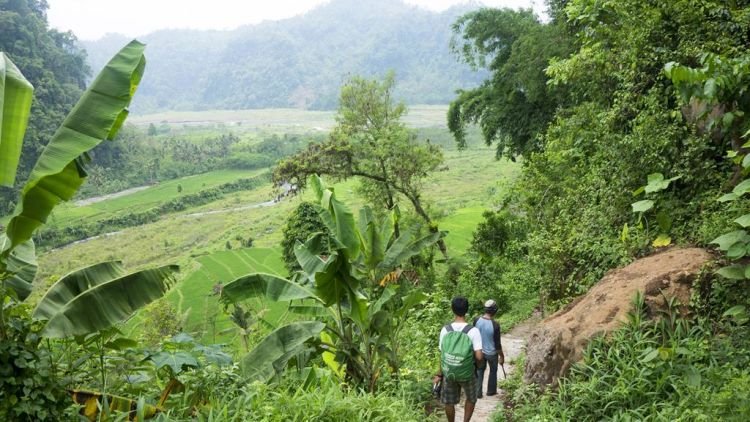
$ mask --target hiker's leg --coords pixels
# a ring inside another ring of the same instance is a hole
[[[487,395],[493,395],[497,394],[497,387],[498,365],[498,355],[491,355],[489,356],[485,355],[487,361],[487,365],[489,369],[489,378],[487,388]]]
[[[473,379],[460,384],[464,391],[466,398],[464,412],[464,422],[468,422],[471,418],[477,400],[476,389],[477,391],[476,383],[477,379]]]
[[[475,403],[471,402],[467,399],[465,403],[464,414],[463,422],[470,422],[475,406]]]
[[[448,422],[455,422],[455,406],[453,405],[445,405],[445,411],[447,418]]]
[[[483,382],[485,370],[484,368],[480,369],[476,369],[476,388],[477,392],[476,394],[478,398],[481,398],[483,394],[482,395]]]
[[[445,405],[445,412],[449,422],[454,422],[455,418],[455,405],[459,403],[461,388],[457,382],[444,379],[443,384],[443,388],[441,394],[441,403]]]

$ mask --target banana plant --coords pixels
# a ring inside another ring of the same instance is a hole
[[[36,261],[30,258],[33,254],[32,233],[45,223],[53,208],[60,203],[71,199],[86,178],[86,167],[90,160],[88,153],[104,140],[113,140],[128,115],[128,108],[145,69],[144,45],[133,40],[114,56],[88,88],[52,137],[39,158],[21,192],[20,201],[7,226],[5,234],[0,238],[0,273],[3,277],[3,284],[10,288],[20,300],[24,300],[31,291],[31,283],[36,272]],[[12,181],[8,174],[15,171],[17,160],[16,156],[29,118],[30,86],[6,57],[2,54],[0,97],[5,99],[2,105],[0,145],[0,184]],[[11,273],[13,278],[7,283]]]
[[[87,335],[107,329],[128,318],[138,309],[163,296],[175,282],[173,274],[180,268],[174,264],[126,274],[119,261],[99,263],[70,273],[60,279],[50,287],[41,299],[33,312],[32,317],[44,323],[40,335],[49,338],[62,338]]]
[[[434,244],[446,234],[442,232],[433,232],[419,238],[416,228],[409,228],[396,236],[395,228],[398,223],[400,213],[397,205],[388,216],[377,217],[370,207],[365,206],[360,210],[359,219],[360,256],[355,265],[361,276],[369,281],[371,287],[378,285],[383,286],[389,282],[396,282],[402,273],[398,268],[403,262],[420,253],[426,248]]]
[[[365,228],[365,233],[358,229],[350,210],[336,198],[333,190],[325,187],[316,176],[312,183],[320,202],[321,217],[330,230],[328,246],[322,240],[323,233],[314,234],[304,243],[299,243],[295,249],[295,254],[302,269],[301,275],[293,281],[268,274],[256,273],[241,277],[225,285],[222,291],[222,300],[226,303],[238,303],[247,299],[261,296],[274,301],[294,301],[289,310],[299,314],[316,317],[314,320],[291,324],[274,331],[240,362],[243,372],[248,379],[266,381],[280,372],[307,341],[319,335],[317,342],[324,359],[335,373],[340,373],[341,365],[347,380],[373,391],[384,367],[399,368],[395,346],[399,325],[408,310],[426,298],[421,292],[415,290],[406,294],[394,285],[379,291],[379,296],[368,295],[363,286],[379,272],[387,273],[406,259],[437,240],[439,235],[415,241],[410,237],[391,239],[393,229],[379,227],[369,211],[363,211],[359,226]]]
[[[5,53],[0,52],[0,185],[9,187],[13,186],[22,148],[23,139],[30,111],[33,94],[33,87]]]

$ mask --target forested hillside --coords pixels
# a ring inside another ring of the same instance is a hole
[[[398,82],[394,95],[410,104],[446,104],[458,88],[476,85],[484,75],[458,63],[449,48],[452,21],[472,6],[453,7],[442,13],[436,13],[405,4],[400,0],[333,0],[303,15],[279,21],[266,22],[225,32],[210,31],[162,30],[139,38],[150,48],[149,68],[134,104],[134,111],[141,113],[162,110],[238,109],[279,107],[330,109],[336,108],[339,85],[350,75],[377,76],[391,69],[396,71]],[[110,34],[99,41],[82,43],[88,52],[92,68],[97,71],[127,38]]]
[[[45,0],[0,0],[0,118],[0,184],[15,185],[3,191],[0,267],[0,420],[103,420],[108,418],[173,421],[438,421],[454,413],[432,396],[447,364],[438,346],[440,328],[453,318],[452,299],[468,302],[467,321],[497,311],[506,357],[496,396],[489,392],[477,402],[474,421],[750,420],[750,31],[750,0],[549,0],[545,19],[528,10],[459,7],[438,15],[391,1],[335,0],[300,17],[223,32],[161,31],[145,37],[148,45],[111,36],[90,45],[95,77],[86,85],[88,70],[74,35],[48,30]],[[133,99],[136,110],[275,107],[330,108],[336,111],[252,110],[253,119],[229,111],[201,110],[182,120],[150,116],[138,125],[123,124]],[[408,102],[450,102],[449,108],[434,106],[409,109]],[[470,389],[472,377],[472,348],[466,347]],[[472,412],[472,405],[459,405],[455,413]]]

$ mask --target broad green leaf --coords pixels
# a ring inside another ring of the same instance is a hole
[[[665,234],[659,234],[656,239],[652,242],[652,246],[656,248],[669,246],[671,243],[671,237]]]
[[[741,196],[750,191],[750,179],[746,179],[740,183],[733,189],[733,193],[739,196]]]
[[[382,238],[377,222],[371,221],[367,226],[366,231],[361,233],[362,237],[362,250],[364,257],[365,266],[369,269],[374,269],[385,258],[385,250],[387,239]]]
[[[328,260],[329,252],[324,246],[324,242],[326,235],[322,233],[315,233],[309,237],[307,241],[303,244],[298,242],[294,249],[295,256],[303,271],[310,282],[314,282],[314,274],[324,269]]]
[[[750,226],[750,214],[744,214],[733,221],[735,222],[744,228]]]
[[[737,200],[740,196],[732,192],[731,192],[720,197],[717,201],[720,202],[728,202]]]
[[[654,207],[654,201],[652,200],[643,200],[631,204],[633,211],[634,212],[638,213],[638,212],[642,213],[647,211]]]
[[[414,231],[410,230],[398,237],[388,249],[383,260],[378,266],[379,270],[385,272],[391,271],[397,266],[404,262],[408,259],[418,254],[424,249],[436,243],[441,237],[445,236],[445,232],[434,232],[412,241]]]
[[[738,242],[733,245],[727,250],[727,258],[734,260],[741,258],[746,255],[747,247],[746,243],[742,242]]]
[[[743,168],[746,168],[750,166],[750,154],[746,154],[743,158],[742,163]]]
[[[712,78],[709,78],[705,83],[704,85],[703,94],[704,97],[710,99],[714,98],[716,96],[717,88],[716,80]]]
[[[15,247],[5,260],[6,269],[10,276],[6,281],[7,286],[11,288],[16,294],[19,300],[25,300],[32,291],[32,284],[38,268],[35,251],[35,247],[32,240],[28,240]],[[0,237],[0,251],[10,247],[10,241],[3,233]]]
[[[388,303],[396,297],[397,289],[393,286],[389,286],[383,290],[379,297],[374,303],[369,306],[368,311],[371,316],[378,312]]]
[[[336,361],[335,349],[330,346],[334,344],[331,336],[325,331],[321,331],[320,336],[322,342],[324,343],[322,347],[326,350],[322,354],[322,358],[324,362],[332,372],[335,375],[339,378],[343,380],[344,376],[344,371],[345,367],[343,365]]]
[[[121,337],[117,337],[119,338],[104,343],[104,348],[112,350],[123,350],[129,348],[133,348],[137,347],[139,343],[137,341],[127,338]]]
[[[733,265],[724,267],[715,272],[725,278],[733,280],[740,280],[745,279],[745,275],[746,267],[743,265]]]
[[[15,181],[16,172],[22,149],[22,144],[30,113],[33,95],[33,87],[5,53],[0,52],[0,186],[12,187]]]
[[[190,343],[194,343],[195,341],[194,337],[187,333],[181,332],[171,337],[170,341],[171,343],[180,344]]]
[[[317,295],[324,304],[328,306],[339,303],[353,293],[359,290],[359,281],[350,275],[351,269],[345,258],[335,254],[330,256],[325,269],[315,274],[315,291]]]
[[[324,323],[316,321],[306,321],[293,323],[282,327],[272,332],[266,337],[249,353],[242,358],[241,363],[242,373],[249,382],[256,381],[267,382],[275,375],[283,371],[289,358],[309,340],[318,336],[325,327]]]
[[[55,133],[37,161],[21,194],[21,201],[8,224],[6,231],[13,247],[31,238],[33,232],[45,223],[53,208],[61,202],[71,199],[83,182],[86,176],[82,163],[87,160],[88,152],[106,139],[113,139],[127,115],[127,108],[144,71],[145,61],[143,54],[144,45],[135,40],[126,46],[107,64],[68,115],[61,126]]]
[[[729,249],[733,245],[738,242],[743,242],[747,243],[750,239],[747,232],[744,230],[738,230],[722,235],[716,238],[709,243],[713,244],[717,244],[720,250],[725,251]]]
[[[226,366],[232,364],[232,357],[220,349],[222,348],[218,345],[195,345],[194,351],[198,351],[202,353],[208,362],[213,363],[219,366]]]
[[[48,321],[40,334],[45,337],[58,338],[83,335],[106,329],[130,317],[136,310],[161,297],[171,288],[174,283],[173,273],[177,271],[179,267],[175,265],[170,265],[157,268],[144,270],[101,282],[82,292],[55,310],[48,317]]]
[[[186,368],[195,368],[199,366],[198,362],[194,356],[187,352],[183,351],[172,352],[162,351],[147,357],[153,362],[157,369],[164,367],[169,367],[174,375],[181,373]]]
[[[623,227],[621,232],[620,239],[622,242],[626,242],[629,238],[629,227],[627,223],[625,223]]]
[[[670,183],[681,178],[681,176],[676,176],[665,180],[663,175],[660,173],[649,174],[647,184],[644,189],[646,193],[652,193],[661,191],[669,187]]]
[[[274,275],[262,273],[257,273],[241,277],[230,282],[223,287],[220,299],[226,303],[235,303],[247,299],[261,296],[274,301],[285,301],[311,298],[319,300],[313,292],[302,286],[280,277]]]
[[[722,124],[725,128],[729,128],[731,126],[735,119],[735,113],[731,112],[726,112],[722,117]]]
[[[732,307],[726,311],[721,315],[724,317],[730,317],[734,318],[735,317],[744,315],[746,313],[746,309],[745,306],[741,305],[737,305]]]
[[[61,278],[49,288],[38,303],[33,313],[33,319],[50,320],[59,310],[76,297],[99,284],[103,283],[122,276],[125,272],[121,265],[121,261],[107,261],[76,270],[66,275]]]
[[[336,199],[332,193],[325,204],[321,204],[326,212],[330,214],[330,219],[333,223],[333,227],[329,226],[333,237],[344,246],[344,254],[348,259],[353,260],[357,258],[360,245],[353,214],[349,208],[344,204]]]

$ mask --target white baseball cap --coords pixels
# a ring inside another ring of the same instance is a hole
[[[497,304],[495,300],[489,299],[491,300],[487,300],[484,304],[484,307],[487,308],[497,307]]]

